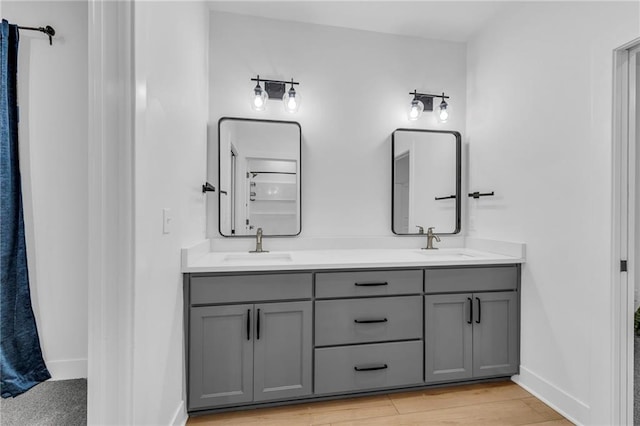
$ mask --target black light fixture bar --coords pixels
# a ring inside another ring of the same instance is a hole
[[[52,45],[52,38],[55,34],[56,33],[54,28],[50,26],[42,27],[34,27],[22,26],[18,25],[18,29],[21,30],[37,31],[41,32],[45,34],[49,37],[50,45]]]
[[[275,80],[269,79],[251,78],[251,81],[270,83],[290,84],[294,85],[298,85],[301,83],[290,80],[292,81]]]
[[[410,95],[413,95],[418,97],[422,97],[441,98],[448,99],[451,97],[443,95],[439,95],[420,93],[416,91],[415,91],[413,92],[409,92]]]

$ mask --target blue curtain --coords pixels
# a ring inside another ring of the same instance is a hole
[[[2,19],[0,37],[0,66],[1,70],[0,93],[0,250],[1,257],[0,310],[0,382],[1,396],[5,398],[19,395],[39,383],[51,378],[43,359],[30,297],[24,228],[22,200],[18,156],[17,62],[18,50],[18,28]]]

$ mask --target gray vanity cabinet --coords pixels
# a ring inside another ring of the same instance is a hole
[[[423,336],[422,317],[423,270],[377,270],[373,271],[322,272],[316,273],[315,327],[315,393],[319,395],[366,391],[423,384]]]
[[[262,304],[194,307],[191,311],[191,335],[198,337],[192,339],[190,354],[190,409],[297,397],[311,394],[312,344],[312,306],[310,301],[297,302],[269,303]]]
[[[517,374],[519,365],[519,302],[518,295],[519,265],[501,267],[445,269],[427,270],[425,281],[426,293],[435,293],[425,295],[425,382],[442,382],[478,378],[505,376]],[[441,293],[442,290],[457,291],[454,293]],[[456,292],[465,290],[474,292]]]
[[[188,409],[189,413],[252,407],[397,389],[415,389],[431,385],[510,376],[519,372],[519,351],[520,265],[486,265],[480,266],[438,266],[408,269],[372,269],[185,274],[185,295],[187,346]]]
[[[519,365],[519,339],[518,302],[516,292],[493,292],[489,293],[474,293],[474,300],[475,304],[473,330],[473,377],[476,378],[517,374]]]
[[[302,397],[312,394],[312,346],[313,332],[312,283],[311,274],[265,274],[261,275],[215,276],[190,276],[185,299],[190,301],[188,324],[188,405],[190,411]],[[251,303],[236,303],[243,300]],[[309,300],[294,300],[302,298]]]
[[[257,402],[262,401],[297,397],[311,394],[312,360],[312,302],[308,301],[292,302],[257,304],[255,308],[256,316],[256,329],[254,340],[253,400]]]
[[[189,402],[190,410],[212,406],[245,403],[253,400],[253,325],[251,318],[254,305],[231,305],[229,306],[213,306],[195,307],[191,309],[191,336],[197,337],[191,339],[189,367]]]
[[[470,294],[425,295],[425,376],[426,382],[443,381],[451,381],[471,378],[473,374],[473,326],[468,323],[470,314],[469,307]]]

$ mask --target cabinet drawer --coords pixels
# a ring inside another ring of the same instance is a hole
[[[299,274],[274,274],[252,275],[222,276],[191,276],[191,304],[225,303],[262,301],[296,299],[310,299],[312,295],[312,276],[309,272]]]
[[[323,346],[370,342],[378,342],[395,340],[422,339],[422,319],[423,305],[421,296],[404,296],[398,297],[328,300],[318,301],[315,305],[315,346]]]
[[[370,271],[338,272],[316,273],[316,297],[320,298],[366,296],[377,296],[421,293],[423,288],[422,281],[422,270],[407,270],[403,271]]]
[[[512,290],[517,288],[518,280],[518,268],[514,265],[498,267],[447,268],[437,269],[427,269],[425,272],[425,293],[433,293],[468,292],[502,290]]]
[[[362,345],[331,348],[321,348],[315,350],[315,394],[322,394],[395,387],[423,383],[423,342],[419,341]]]

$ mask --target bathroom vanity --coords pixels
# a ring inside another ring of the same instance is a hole
[[[399,249],[387,250],[304,251],[288,253],[208,253],[183,267],[184,285],[188,409],[189,413],[234,409],[402,389],[414,389],[432,385],[510,376],[519,372],[519,307],[521,258],[463,249],[445,249],[432,252]]]
[[[440,236],[458,234],[461,226],[461,135],[456,131],[397,129],[391,136],[391,231],[397,235],[427,238],[427,250],[400,248],[396,249],[310,250],[262,252],[262,236],[296,236],[302,231],[301,204],[302,130],[299,123],[226,117],[218,121],[218,229],[228,247],[243,239],[256,239],[254,252],[217,252],[205,244],[183,253],[187,387],[187,408],[190,413],[227,410],[406,389],[511,376],[519,371],[520,264],[524,261],[524,247],[508,243],[478,247],[433,250],[434,226]],[[377,245],[367,240],[360,247]],[[387,239],[381,246],[394,244]]]

